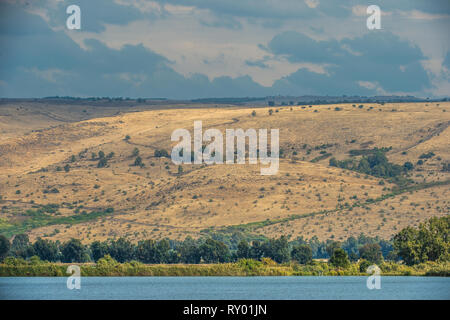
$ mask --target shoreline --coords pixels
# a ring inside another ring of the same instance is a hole
[[[268,264],[259,263],[251,264],[239,261],[231,263],[205,264],[144,264],[136,262],[124,263],[118,263],[113,265],[91,264],[44,263],[33,265],[10,265],[0,264],[0,277],[67,277],[72,274],[67,272],[68,265],[76,265],[80,267],[81,276],[86,277],[159,277],[163,276],[174,277],[180,277],[184,276],[193,277],[211,276],[232,277],[279,276],[369,276],[369,273],[362,272],[358,263],[352,263],[348,268],[339,268],[333,267],[323,262],[314,262],[308,265],[290,264]],[[390,262],[384,262],[379,265],[382,276],[401,276],[446,277],[450,276],[450,263],[433,263],[429,262],[412,266],[407,266],[402,264]]]

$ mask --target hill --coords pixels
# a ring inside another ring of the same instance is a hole
[[[11,235],[21,232],[28,232],[33,241],[37,236],[65,240],[75,237],[87,242],[122,236],[131,240],[196,237],[207,235],[213,232],[226,233],[241,232],[251,236],[299,236],[338,240],[362,233],[387,239],[406,225],[416,225],[432,216],[442,216],[449,213],[450,197],[448,164],[450,160],[450,102],[340,104],[261,107],[184,103],[176,105],[165,104],[113,105],[92,106],[75,102],[63,105],[13,101],[0,105],[0,233]],[[183,165],[181,174],[169,158],[155,156],[155,150],[172,150],[171,133],[178,128],[185,128],[191,131],[195,120],[202,120],[204,128],[216,128],[223,132],[232,128],[279,128],[281,157],[278,175],[260,176],[259,165]],[[330,164],[330,159],[355,163],[378,152],[382,153],[390,164],[402,167],[409,161],[413,166],[395,177]],[[144,166],[135,166],[136,148]]]

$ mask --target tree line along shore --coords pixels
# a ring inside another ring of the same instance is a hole
[[[0,235],[0,276],[67,276],[66,270],[69,265],[76,264],[80,266],[81,276],[297,276],[367,275],[367,267],[376,264],[383,275],[450,276],[450,245],[448,237],[450,226],[450,215],[439,218],[432,218],[415,228],[411,227],[404,228],[389,241],[361,236],[357,238],[350,237],[346,242],[328,241],[320,242],[315,239],[304,240],[300,238],[290,242],[284,237],[249,242],[241,239],[237,244],[227,243],[213,238],[197,239],[188,238],[180,242],[171,242],[167,238],[159,241],[144,240],[134,244],[123,238],[102,242],[96,241],[86,246],[78,238],[62,243],[39,238],[31,244],[26,234],[17,235],[11,240]]]

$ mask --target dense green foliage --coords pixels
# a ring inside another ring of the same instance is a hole
[[[266,241],[262,241],[256,240],[249,244],[244,239],[239,243],[238,248],[235,255],[237,259],[243,258],[246,259],[250,258],[253,259],[260,260],[264,258],[269,258],[279,263],[289,261],[290,257],[289,244],[286,237],[283,236],[278,239],[270,239]]]
[[[450,172],[450,162],[448,163],[443,163],[443,166],[442,171],[445,172]]]
[[[366,244],[359,249],[360,258],[364,259],[371,263],[378,264],[382,263],[383,257],[380,244],[374,243],[372,244]]]
[[[28,235],[24,234],[20,234],[16,236],[15,236],[12,242],[10,254],[15,257],[26,258],[26,257],[30,257],[34,255],[34,250],[32,246],[30,244]]]
[[[107,208],[101,211],[95,211],[89,212],[83,211],[79,214],[70,216],[62,216],[50,215],[51,213],[55,213],[59,206],[50,204],[51,205],[43,206],[35,210],[28,210],[23,213],[24,219],[19,222],[13,223],[0,224],[0,233],[8,237],[19,234],[35,228],[52,225],[63,224],[71,225],[89,221],[97,219],[103,216],[109,215],[114,212],[114,208]]]
[[[312,262],[312,251],[310,246],[303,244],[301,244],[293,247],[291,254],[292,260],[294,260],[301,264],[307,264]]]
[[[426,222],[419,225],[418,229],[407,227],[394,236],[393,243],[398,255],[404,260],[406,264],[411,265],[428,261],[446,261],[450,260],[450,245],[449,240],[450,220],[450,216],[446,216],[441,218],[432,218]]]
[[[1,235],[0,236],[0,261],[2,261],[7,255],[10,249],[10,243],[8,239],[5,236]]]
[[[84,262],[89,260],[89,256],[87,255],[87,251],[85,246],[82,244],[80,240],[76,239],[72,239],[62,245],[61,248],[61,253],[62,257],[61,258],[62,262]]]
[[[162,149],[158,150],[155,150],[154,156],[159,158],[164,157],[168,158],[170,157],[167,151],[168,150]]]
[[[204,243],[200,245],[199,251],[202,258],[206,263],[210,263],[225,262],[229,261],[230,257],[230,253],[228,247],[223,243],[217,240],[207,239]]]
[[[347,268],[350,264],[347,253],[341,248],[337,248],[335,249],[334,249],[329,261],[333,266],[340,268]]]
[[[3,251],[3,258],[8,255],[13,257],[27,260],[35,256],[42,260],[53,262],[85,262],[92,261],[97,262],[107,255],[119,263],[135,261],[150,264],[173,264],[177,263],[194,264],[205,263],[209,264],[234,262],[239,260],[266,261],[272,261],[276,263],[283,263],[296,262],[303,265],[312,263],[313,258],[329,258],[330,265],[337,268],[348,268],[352,262],[362,261],[372,264],[382,264],[386,261],[395,261],[401,259],[408,265],[420,264],[428,261],[445,262],[450,262],[450,248],[448,236],[450,223],[448,217],[434,218],[420,225],[418,229],[407,227],[394,236],[392,242],[376,238],[370,238],[361,234],[358,238],[352,237],[343,242],[331,241],[320,241],[315,237],[305,241],[302,237],[290,242],[283,236],[277,239],[255,240],[249,243],[244,239],[234,238],[225,242],[215,238],[195,239],[188,237],[183,241],[177,241],[165,239],[159,241],[151,240],[142,240],[136,244],[124,238],[112,239],[102,242],[96,241],[87,246],[75,238],[63,243],[39,238],[31,245],[27,235],[21,233],[13,238],[11,248],[7,237],[0,237],[0,247]]]
[[[314,260],[311,264],[301,265],[295,262],[279,264],[265,257],[262,261],[251,259],[242,259],[231,263],[209,264],[156,264],[146,265],[136,261],[132,261],[124,263],[119,263],[108,254],[95,264],[84,264],[80,265],[82,276],[336,276],[367,275],[366,271],[369,264],[366,260],[350,264],[346,268],[336,267],[328,263]],[[57,276],[66,277],[67,265],[45,262],[35,256],[27,261],[21,258],[7,257],[0,267],[0,276]],[[411,266],[390,262],[384,262],[379,266],[383,275],[446,276],[450,276],[450,263],[429,262]]]
[[[38,238],[34,244],[33,245],[33,250],[36,256],[43,260],[50,261],[56,261],[59,259],[58,252],[58,246],[55,242],[45,239]]]
[[[358,160],[353,158],[340,161],[332,157],[329,161],[330,166],[357,171],[365,174],[369,174],[377,177],[390,178],[395,177],[404,173],[412,169],[413,167],[409,161],[402,166],[395,164],[389,162],[386,156],[384,150],[380,149],[365,156]]]

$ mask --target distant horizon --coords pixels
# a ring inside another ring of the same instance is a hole
[[[450,96],[437,96],[423,97],[411,95],[371,95],[367,96],[363,95],[308,95],[280,95],[258,96],[229,96],[222,97],[218,96],[204,97],[199,97],[188,99],[181,99],[166,97],[155,97],[135,96],[131,97],[121,96],[58,96],[26,97],[0,97],[0,100],[34,100],[38,99],[43,100],[93,100],[129,100],[176,101],[186,101],[193,102],[197,101],[214,100],[216,101],[221,100],[247,100],[248,102],[275,99],[296,99],[308,97],[318,99],[318,98],[335,99],[376,99],[382,102],[382,99],[398,99],[394,102],[405,102],[402,98],[408,102],[445,101],[449,100]]]

